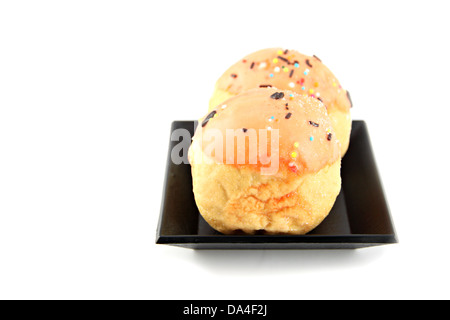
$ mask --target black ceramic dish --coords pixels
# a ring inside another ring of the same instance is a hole
[[[223,235],[211,228],[200,215],[195,203],[192,187],[191,167],[187,162],[187,154],[182,154],[184,163],[178,165],[171,162],[171,153],[174,147],[179,144],[181,140],[170,141],[169,148],[160,217],[157,230],[156,243],[172,245],[197,249],[350,249],[397,243],[396,236],[374,159],[368,133],[367,127],[364,121],[353,121],[350,146],[342,162],[341,176],[342,180],[342,189],[330,214],[318,227],[306,235]],[[196,121],[174,121],[172,125],[171,132],[177,129],[186,129],[192,137]]]

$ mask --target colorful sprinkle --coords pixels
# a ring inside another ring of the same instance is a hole
[[[292,82],[290,82],[289,85],[289,87],[294,88],[295,84]]]
[[[306,90],[306,89],[303,85],[301,88],[302,90]]]
[[[309,89],[308,91],[311,95],[312,93],[313,95],[314,91],[313,89]]]
[[[269,121],[273,121],[275,119],[274,116],[272,116],[267,120]]]
[[[292,100],[294,99],[294,94],[290,94],[289,96],[291,101]]]
[[[259,69],[266,68],[267,64],[268,63],[262,62],[261,64],[260,62]]]
[[[283,54],[283,51],[282,50],[278,50],[277,53],[279,55]]]
[[[314,140],[313,136],[310,136],[310,141],[313,141]]]
[[[310,70],[308,69],[307,69],[304,71],[304,75],[308,75],[308,74]]]
[[[314,87],[318,87],[319,85],[318,81],[317,83],[316,81],[314,84]]]
[[[296,68],[299,68],[299,63],[297,62],[295,62],[294,65]]]
[[[224,106],[223,104],[221,108],[224,109],[228,106],[225,104]]]
[[[298,157],[297,156],[297,151],[296,153],[295,151],[291,153],[291,157],[294,158]]]
[[[289,168],[292,172],[296,173],[298,171],[298,167],[297,166],[294,162],[290,162],[289,164]]]
[[[273,61],[273,63],[278,63],[278,58],[274,58]]]
[[[280,68],[278,66],[274,68],[274,72],[280,72]]]
[[[297,142],[295,142],[294,145],[295,148],[298,148],[299,147],[299,143]]]
[[[269,77],[271,77],[271,78],[275,76],[271,73],[270,75],[269,73]]]

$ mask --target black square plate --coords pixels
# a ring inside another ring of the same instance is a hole
[[[200,215],[195,202],[192,190],[192,179],[190,166],[187,160],[187,155],[181,151],[183,161],[180,165],[171,161],[172,150],[180,151],[180,144],[185,138],[180,138],[177,134],[173,134],[176,129],[183,129],[187,136],[192,137],[197,121],[174,121],[172,125],[160,217],[157,230],[156,243],[172,245],[197,249],[352,249],[393,243],[397,242],[396,236],[375,163],[369,138],[367,127],[364,121],[353,121],[350,146],[342,162],[341,176],[342,180],[342,189],[330,214],[317,228],[305,235],[224,235],[211,228]],[[183,142],[189,146],[191,140]]]

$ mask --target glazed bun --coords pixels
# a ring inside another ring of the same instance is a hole
[[[340,144],[337,139],[324,104],[316,99],[287,90],[281,90],[273,88],[260,88],[246,91],[223,102],[199,121],[188,155],[192,167],[193,189],[197,205],[202,216],[214,229],[226,234],[241,232],[251,234],[258,232],[273,234],[305,234],[320,224],[330,211],[341,189],[340,168]]]
[[[350,114],[351,102],[349,93],[341,87],[340,83],[330,70],[315,56],[308,56],[293,50],[286,50],[279,48],[272,48],[255,52],[245,57],[228,69],[217,81],[214,92],[210,100],[209,110],[213,110],[218,105],[229,98],[250,89],[269,86],[284,90],[291,90],[299,94],[304,94],[322,101],[326,107],[333,127],[336,133],[336,138],[341,142],[341,153],[343,157],[348,148],[351,128],[351,119]]]

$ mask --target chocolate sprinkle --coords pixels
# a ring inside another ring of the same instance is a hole
[[[287,48],[284,52],[284,54],[287,54],[288,53],[288,49]]]
[[[289,60],[281,56],[278,56],[278,58],[284,61],[289,65],[290,64]]]
[[[321,59],[319,58],[315,55],[312,56],[317,59],[317,60],[321,62]]]
[[[306,63],[311,69],[313,67],[310,62],[309,59],[306,59]]]
[[[319,97],[316,98],[320,101],[323,102],[323,100]]]
[[[258,87],[263,88],[270,88],[273,86],[269,84],[262,84]]]
[[[309,124],[315,127],[319,127],[319,124],[312,121],[309,121]]]
[[[231,74],[232,79],[233,78],[237,78],[237,75],[235,74]]]
[[[348,99],[350,103],[350,106],[352,109],[353,105],[350,95],[349,91],[346,91]]]
[[[247,132],[248,129],[246,128],[242,128],[242,129],[244,133]]]
[[[328,133],[327,138],[328,141],[331,141],[332,137],[332,133]]]
[[[282,92],[276,92],[269,97],[276,100],[281,99],[284,97],[284,93]]]
[[[293,114],[289,112],[289,113],[286,114],[285,119],[289,119],[292,115]]]
[[[293,68],[290,72],[289,77],[291,78],[294,72],[294,70]]]
[[[254,69],[253,68],[255,64],[255,62],[252,62],[250,68],[250,69]]]
[[[209,114],[208,115],[202,122],[202,127],[205,127],[207,123],[208,123],[210,119],[214,117],[217,112],[215,110],[213,111]]]

